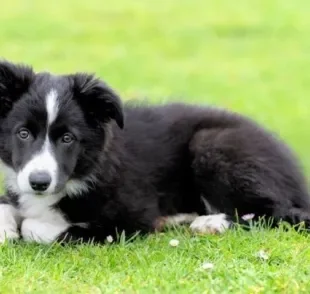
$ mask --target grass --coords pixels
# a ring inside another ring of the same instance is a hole
[[[21,1],[13,0],[1,5],[0,18],[0,41],[1,55],[7,59],[32,64],[36,70],[49,70],[59,73],[85,70],[95,72],[120,92],[125,100],[140,97],[162,102],[171,99],[185,100],[194,103],[214,104],[247,114],[278,133],[296,150],[307,175],[310,176],[310,158],[308,154],[310,143],[310,74],[310,5],[309,1],[241,0],[237,3],[226,0],[211,1],[197,0],[134,0],[117,0],[106,2],[97,0],[81,1]],[[138,240],[133,243],[99,247],[91,245],[63,247],[55,245],[51,247],[22,243],[0,246],[0,293],[236,293],[309,293],[310,254],[309,237],[292,231],[258,229],[251,232],[231,231],[221,236],[191,236],[186,229],[172,230],[165,234],[149,236],[146,240]],[[265,250],[269,256],[269,260],[261,260],[256,255],[259,250]],[[214,270],[201,270],[202,262],[214,263]],[[178,247],[168,246],[171,238],[181,240]]]

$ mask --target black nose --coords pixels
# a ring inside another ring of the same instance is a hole
[[[33,190],[40,192],[47,190],[51,182],[51,177],[47,172],[41,171],[37,171],[39,172],[32,172],[29,177],[29,183]]]

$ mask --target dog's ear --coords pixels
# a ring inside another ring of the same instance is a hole
[[[78,102],[87,112],[88,116],[97,121],[101,123],[107,122],[112,119],[116,121],[117,125],[122,129],[124,126],[124,119],[122,103],[120,97],[107,85],[101,80],[97,79],[92,75],[79,73],[72,76],[73,78],[73,89],[75,100],[76,98]]]
[[[34,73],[31,67],[19,64],[15,64],[5,61],[0,61],[0,118],[6,116],[11,109],[13,105],[21,96],[21,95],[27,91],[34,77]]]

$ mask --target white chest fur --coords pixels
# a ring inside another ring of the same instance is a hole
[[[21,234],[24,240],[29,241],[34,241],[40,243],[49,243],[53,242],[58,235],[68,229],[70,225],[65,219],[61,213],[51,206],[56,203],[61,199],[61,195],[46,195],[42,197],[30,194],[25,194],[20,196],[19,203],[20,203],[19,212],[23,220],[21,226]]]

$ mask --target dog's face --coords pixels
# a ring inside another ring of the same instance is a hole
[[[93,166],[97,163],[99,155],[105,144],[107,127],[111,120],[115,120],[119,127],[123,128],[123,115],[120,99],[105,83],[86,74],[80,74],[57,76],[46,73],[35,74],[31,68],[6,62],[0,62],[0,157],[3,164],[6,168],[9,188],[20,194],[34,194],[42,196],[59,193],[63,191],[74,194],[85,188],[82,179],[90,177]]]

